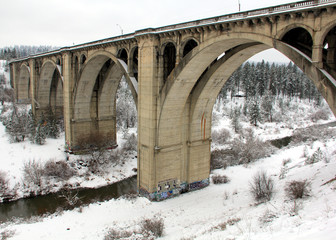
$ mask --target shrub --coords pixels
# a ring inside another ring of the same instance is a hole
[[[237,159],[240,164],[247,163],[251,162],[257,159],[262,158],[268,155],[271,147],[270,144],[263,142],[258,138],[255,136],[252,129],[248,129],[244,134],[242,137],[238,138],[233,141],[232,149],[235,159]]]
[[[298,181],[294,180],[289,182],[288,182],[285,188],[285,191],[288,197],[292,199],[295,199],[302,198],[305,196],[309,196],[310,186],[310,182],[309,182],[306,180]]]
[[[231,218],[233,219],[229,219],[226,221],[222,222],[213,228],[217,229],[222,230],[222,231],[226,229],[228,225],[231,226],[235,225],[238,222],[242,220],[239,218]]]
[[[64,160],[56,162],[55,160],[50,160],[46,162],[44,166],[44,176],[53,177],[59,178],[63,180],[67,180],[72,177],[75,173],[75,172]]]
[[[153,235],[156,237],[161,237],[163,234],[164,226],[164,222],[162,218],[159,218],[155,217],[152,219],[146,219],[142,220],[141,225],[142,232],[147,233],[151,234],[149,235]]]
[[[152,239],[163,236],[164,223],[162,218],[159,218],[155,217],[152,219],[143,219],[140,223],[140,230],[136,230],[132,231],[128,230],[121,230],[114,228],[109,229],[107,233],[104,238],[104,240],[125,239]]]
[[[307,157],[305,161],[306,164],[313,164],[326,159],[326,155],[324,154],[320,148],[318,148],[312,155],[311,157]]]
[[[125,231],[124,229],[124,231],[111,228],[111,230],[110,228],[104,238],[104,240],[108,240],[123,239],[127,239],[133,235],[134,234],[130,231]]]
[[[228,177],[225,175],[213,175],[212,178],[214,184],[219,184],[228,183],[230,181]]]
[[[0,172],[0,198],[6,196],[10,193],[9,188],[9,181],[7,176],[5,172],[1,171]]]
[[[42,185],[43,168],[41,164],[41,163],[34,160],[32,162],[31,160],[25,163],[24,162],[23,173],[23,177],[25,182],[27,183],[31,183],[35,185],[40,186]]]
[[[213,142],[218,144],[222,144],[220,145],[227,143],[227,142],[231,137],[230,131],[227,129],[223,128],[223,129],[215,131],[213,131],[211,135],[212,137]]]
[[[258,217],[260,218],[258,219],[261,224],[266,224],[271,222],[276,218],[278,217],[277,214],[267,209],[262,216]]]
[[[314,113],[310,115],[310,117],[311,121],[315,122],[321,120],[328,120],[330,116],[330,111],[328,109],[324,108],[325,109],[320,109]]]
[[[137,138],[135,134],[133,132],[131,135],[127,135],[127,139],[123,147],[124,150],[127,151],[136,151],[137,149]]]
[[[109,138],[109,134],[104,135],[100,133],[93,133],[88,136],[81,136],[80,135],[78,143],[79,142],[78,146],[80,150],[83,150],[83,153],[87,153],[89,156],[87,163],[89,170],[93,173],[97,173],[104,169],[103,166],[107,159],[107,152],[108,148],[111,148],[115,143]]]
[[[227,161],[225,159],[227,150],[218,149],[214,149],[211,153],[210,166],[211,170],[216,169],[224,168],[224,170],[227,166]]]
[[[250,181],[250,192],[253,196],[255,200],[259,202],[264,201],[269,201],[271,198],[274,192],[274,182],[271,178],[265,171],[261,171],[254,175],[254,176],[251,183]]]
[[[13,230],[5,230],[1,232],[0,235],[0,239],[2,240],[6,240],[13,237],[15,235],[15,231]]]

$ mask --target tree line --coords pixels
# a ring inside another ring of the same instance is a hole
[[[226,98],[229,94],[231,98],[237,96],[243,96],[247,99],[258,97],[262,97],[266,95],[277,96],[286,96],[290,98],[298,97],[300,99],[307,99],[320,101],[321,96],[312,81],[295,65],[291,62],[288,64],[271,64],[268,62],[263,61],[258,63],[251,62],[247,62],[238,68],[229,79],[221,91],[219,98]]]
[[[7,61],[12,59],[24,57],[31,55],[37,54],[38,53],[47,52],[52,50],[56,48],[52,46],[37,46],[19,45],[21,46],[16,45],[12,47],[8,47],[0,48],[0,59],[4,60],[8,60]]]

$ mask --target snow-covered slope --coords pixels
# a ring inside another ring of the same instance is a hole
[[[18,223],[2,224],[2,231],[14,232],[13,239],[102,239],[110,227],[129,230],[135,229],[142,219],[158,216],[164,219],[165,227],[163,239],[280,239],[316,239],[333,240],[336,235],[336,181],[321,186],[336,175],[336,139],[313,142],[309,148],[309,155],[319,147],[328,154],[328,163],[323,161],[310,165],[305,165],[303,154],[305,146],[298,146],[281,150],[272,156],[246,166],[236,166],[214,171],[218,174],[226,174],[230,180],[228,184],[216,185],[212,184],[207,188],[161,202],[151,202],[144,198],[138,198],[134,200],[117,199],[106,202],[93,204],[80,210],[67,211],[44,218],[34,223]],[[272,177],[275,182],[275,195],[269,202],[256,204],[249,192],[249,183],[253,175],[261,169],[266,170]],[[287,182],[293,180],[302,180],[305,179],[311,181],[311,191],[310,196],[296,202],[296,211],[294,207],[294,201],[287,198],[284,189]],[[289,170],[283,180],[279,178],[284,159],[291,159]],[[226,224],[226,229],[221,230],[219,226],[231,221],[233,225]]]

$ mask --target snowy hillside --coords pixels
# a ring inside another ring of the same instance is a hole
[[[213,174],[225,175],[230,179],[229,183],[217,185],[213,184],[206,188],[201,190],[185,194],[175,198],[161,202],[151,202],[144,198],[111,200],[107,202],[92,204],[87,207],[71,211],[66,211],[29,222],[15,221],[1,225],[2,232],[13,235],[12,239],[103,239],[109,228],[113,228],[122,231],[130,230],[135,232],[144,218],[162,218],[164,222],[164,235],[161,239],[280,239],[317,239],[332,240],[336,234],[336,181],[327,182],[336,177],[336,138],[332,139],[320,140],[294,147],[288,147],[275,153],[271,156],[245,166],[241,165],[213,171]],[[253,176],[261,169],[266,170],[275,183],[274,187],[275,191],[274,195],[270,201],[257,204],[250,193],[249,186]],[[306,178],[312,186],[309,195],[295,201],[288,198],[285,193],[285,185],[292,180],[305,180]],[[305,154],[310,156],[319,148],[326,154],[326,158],[314,164],[305,164]],[[286,161],[289,170],[279,179]],[[143,239],[140,235],[134,236],[128,239]]]

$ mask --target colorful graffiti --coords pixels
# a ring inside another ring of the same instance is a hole
[[[201,181],[194,182],[189,184],[189,189],[187,190],[192,191],[203,188],[208,186],[210,182],[208,177],[207,179],[205,179]]]
[[[139,189],[139,194],[151,200],[152,201],[161,201],[181,194],[190,191],[192,191],[203,188],[209,185],[209,183],[210,183],[209,178],[204,180],[191,183],[191,184],[185,183],[187,182],[180,183],[180,185],[174,188],[167,191],[165,191],[160,188],[157,189],[159,190],[152,193],[150,193],[146,190],[142,188]]]

